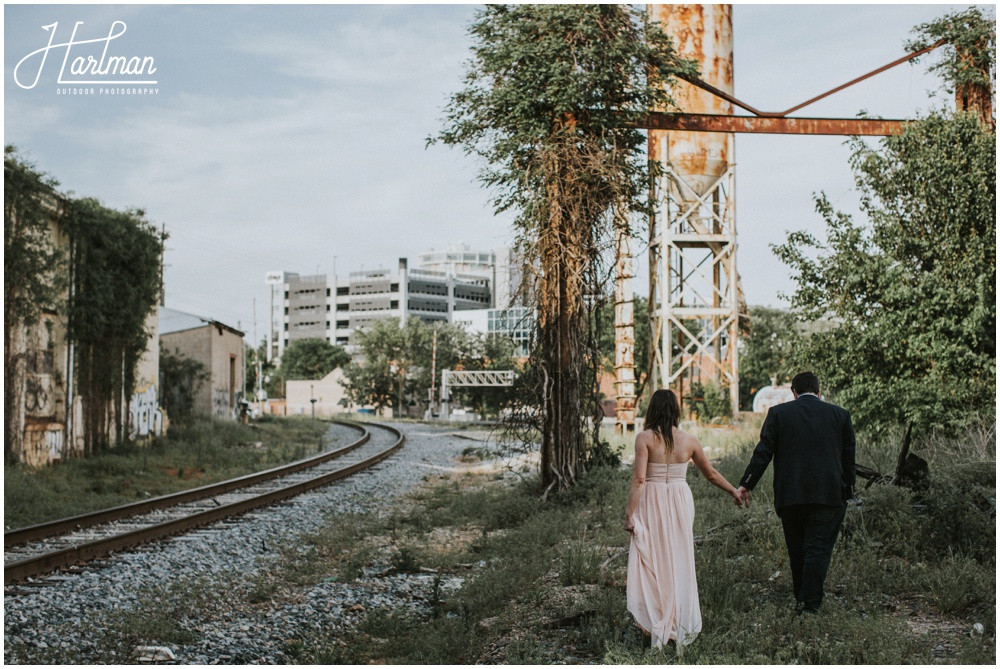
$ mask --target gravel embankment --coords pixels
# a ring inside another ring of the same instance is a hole
[[[207,600],[204,615],[194,614],[183,626],[192,626],[192,642],[166,644],[179,664],[271,664],[289,661],[282,655],[289,642],[313,631],[345,628],[358,615],[357,606],[425,606],[433,585],[433,576],[420,574],[364,578],[352,583],[324,582],[303,590],[294,603],[246,605],[246,595],[255,577],[279,556],[278,547],[294,545],[298,536],[318,530],[328,514],[379,510],[421,482],[426,475],[456,466],[455,457],[474,442],[449,434],[449,429],[426,425],[395,425],[406,434],[406,446],[371,471],[362,473],[275,507],[254,511],[233,522],[221,523],[192,534],[114,557],[107,568],[47,581],[44,587],[18,588],[22,594],[4,596],[4,663],[134,663],[143,659],[118,643],[113,621],[116,612],[150,608],[163,593],[179,597],[178,584],[188,584]]]

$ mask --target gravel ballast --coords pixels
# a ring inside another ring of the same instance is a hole
[[[39,580],[37,584],[7,588],[4,607],[4,663],[74,663],[287,664],[286,650],[295,640],[322,630],[328,632],[347,627],[365,611],[378,606],[424,608],[434,586],[431,574],[397,574],[359,579],[353,583],[325,582],[304,588],[293,600],[271,605],[247,606],[246,593],[261,572],[276,564],[281,548],[296,545],[300,536],[321,529],[327,516],[336,513],[376,512],[390,508],[394,499],[421,483],[426,476],[455,468],[457,456],[474,442],[450,433],[453,428],[419,424],[392,424],[406,435],[406,446],[374,468],[276,506],[254,511],[234,520],[217,523],[202,530],[107,559],[104,568]],[[173,607],[172,596],[198,602],[182,627],[194,624],[188,643],[163,643],[164,652],[140,651],[124,642],[114,628],[115,615],[158,605]],[[457,587],[457,583],[443,582],[441,588]]]

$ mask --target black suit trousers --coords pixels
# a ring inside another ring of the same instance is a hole
[[[792,573],[794,595],[804,611],[815,612],[822,602],[825,578],[831,561],[834,545],[847,509],[846,503],[840,506],[813,504],[790,505],[776,510],[781,519]]]

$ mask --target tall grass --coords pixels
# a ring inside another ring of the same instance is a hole
[[[708,425],[685,421],[679,427],[698,438],[710,457],[718,457],[741,452],[756,443],[763,418],[755,417],[723,425]],[[604,426],[601,431],[601,438],[611,445],[612,449],[620,453],[625,460],[631,461],[634,456],[635,433],[620,433],[610,426]]]
[[[162,495],[253,472],[305,457],[316,452],[319,439],[314,437],[309,419],[288,418],[276,419],[248,426],[199,416],[186,425],[172,426],[167,435],[150,442],[124,445],[92,457],[69,460],[56,465],[37,469],[18,464],[4,466],[4,521],[6,529],[13,529]],[[322,435],[329,425],[318,422],[317,434]]]
[[[951,438],[927,437],[913,445],[931,464],[930,487],[922,493],[882,485],[858,490],[859,503],[850,507],[827,580],[826,598],[819,616],[796,616],[780,523],[771,505],[770,469],[754,493],[750,510],[739,509],[692,469],[688,480],[695,500],[696,568],[703,622],[702,633],[680,658],[672,646],[653,650],[626,610],[625,594],[628,536],[621,527],[630,474],[628,467],[592,469],[573,489],[542,499],[538,481],[481,472],[439,475],[386,511],[333,515],[321,530],[283,547],[281,557],[250,583],[226,590],[233,606],[275,610],[302,597],[302,589],[327,580],[354,581],[359,590],[386,575],[432,570],[437,574],[414,608],[369,607],[345,629],[342,618],[320,622],[286,644],[284,662],[314,664],[542,664],[546,663],[705,664],[996,664],[995,484],[988,474],[996,456],[971,434]],[[204,619],[223,614],[208,606],[178,605],[165,609],[170,615],[109,621],[108,635],[123,634],[129,643],[190,642]],[[740,478],[754,441],[732,430],[729,443],[718,443],[715,467],[732,482]],[[897,441],[867,442],[858,446],[891,459]],[[444,582],[461,581],[457,589],[442,589]]]
[[[654,652],[625,609],[626,533],[620,529],[630,471],[601,468],[590,472],[576,488],[541,502],[534,482],[512,483],[455,477],[426,488],[410,499],[410,508],[385,521],[398,540],[404,538],[413,562],[467,575],[462,588],[430,615],[372,610],[353,632],[309,636],[295,647],[294,661],[309,663],[541,663],[560,662],[760,664],[885,664],[947,662],[995,663],[995,512],[969,494],[969,472],[988,471],[993,453],[965,437],[925,439],[916,450],[931,456],[931,489],[919,496],[905,489],[882,486],[859,490],[859,504],[850,508],[828,578],[826,602],[820,616],[796,617],[780,523],[772,509],[770,475],[756,488],[750,510],[740,510],[696,473],[689,478],[696,505],[696,564],[704,630],[680,659],[672,646]],[[755,441],[745,431],[732,430],[715,445],[716,466],[731,482],[739,479]],[[474,533],[464,549],[438,553],[433,537],[443,527]],[[899,442],[861,445],[889,459]],[[976,637],[972,624],[982,623],[986,634]],[[724,431],[699,436],[705,442]],[[976,485],[986,486],[986,478],[975,477]],[[470,573],[459,565],[478,564]],[[961,500],[968,512],[953,508]]]

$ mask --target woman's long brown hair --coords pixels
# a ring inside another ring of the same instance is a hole
[[[644,428],[656,432],[664,439],[668,453],[673,451],[672,428],[679,425],[680,411],[679,403],[674,392],[668,389],[659,389],[654,392],[651,398],[645,414]]]

